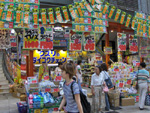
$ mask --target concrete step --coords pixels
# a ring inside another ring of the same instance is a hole
[[[7,80],[3,80],[5,81],[0,82],[0,85],[4,85],[9,84]]]
[[[2,89],[9,88],[9,84],[2,84],[4,85],[0,85],[0,89]]]
[[[6,77],[5,76],[1,77],[0,75],[0,82],[3,81],[7,80],[6,79]]]
[[[7,92],[9,92],[9,88],[7,89],[0,89],[0,93]]]
[[[0,96],[1,95],[9,94],[9,89],[8,91],[2,92],[0,92]]]

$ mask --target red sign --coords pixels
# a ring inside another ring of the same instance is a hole
[[[118,51],[126,51],[126,34],[122,33],[117,33],[118,45]]]
[[[134,35],[130,35],[129,42],[130,53],[131,52],[138,52],[138,42],[137,38],[134,37]]]

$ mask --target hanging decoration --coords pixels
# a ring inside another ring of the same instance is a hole
[[[129,44],[130,52],[138,52],[138,42],[137,37],[134,37],[134,35],[130,35],[129,38]]]
[[[119,17],[121,13],[121,10],[119,9],[118,8],[114,19],[116,21],[118,21]]]
[[[95,51],[95,37],[94,33],[84,33],[84,38],[85,36],[84,41],[84,50],[87,51]]]
[[[135,30],[136,20],[135,16],[134,18],[133,16],[131,28]]]
[[[122,12],[120,20],[120,23],[123,24],[126,16],[126,12]]]
[[[8,10],[6,16],[6,21],[12,21],[13,8],[13,6],[12,5],[8,5]]]
[[[64,17],[66,21],[70,21],[68,13],[67,8],[68,7],[65,6],[61,7],[61,8],[63,12]]]
[[[82,37],[82,33],[80,33],[70,32],[70,45],[69,49],[72,51],[81,51],[82,44],[81,43]]]
[[[58,6],[56,9],[55,7],[55,12],[57,20],[57,22],[61,22],[59,23],[63,22],[62,16],[60,10],[60,8]]]
[[[30,20],[29,22],[30,10],[29,8],[25,8],[24,17],[24,22],[25,24],[29,24]]]
[[[92,7],[85,1],[84,0],[84,4],[88,11],[91,12],[93,11]]]
[[[53,8],[48,8],[48,12],[49,22],[50,24],[54,24],[55,22],[54,15]]]
[[[74,10],[72,5],[68,5],[68,8],[71,15],[72,19],[75,19],[77,16]]]
[[[38,11],[39,13],[38,9],[33,9],[33,23],[34,25],[38,25],[39,21],[39,15]]]
[[[117,33],[117,37],[118,45],[118,51],[126,51],[126,34],[122,33]]]
[[[128,27],[129,27],[131,20],[132,17],[129,13],[127,16],[127,21],[126,19],[125,26]]]
[[[113,15],[116,8],[115,6],[111,6],[111,9],[110,9],[108,17],[111,19]]]
[[[47,24],[47,20],[46,9],[41,9],[40,12],[41,12],[41,16],[42,24],[45,25]]]
[[[107,1],[103,9],[102,13],[105,14],[107,13],[105,12],[107,12],[109,7],[109,3]]]
[[[21,23],[22,12],[22,8],[21,7],[17,7],[16,11],[15,14],[16,12],[15,17],[15,23]]]
[[[78,12],[81,17],[83,16],[83,13],[81,9],[80,4],[76,2],[75,4],[75,8],[76,7]]]
[[[0,21],[1,19],[3,14],[4,8],[4,3],[0,3]]]

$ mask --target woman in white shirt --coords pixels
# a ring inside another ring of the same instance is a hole
[[[77,73],[76,73],[78,78],[80,81],[81,84],[82,82],[82,75],[81,66],[80,66],[82,62],[81,60],[78,60],[77,65],[76,69],[77,67]]]
[[[95,68],[95,72],[92,76],[91,81],[91,85],[92,99],[92,113],[98,113],[103,110],[101,109],[105,107],[105,94],[103,92],[103,83],[105,82],[102,82],[100,77],[101,67],[100,66],[96,66]]]

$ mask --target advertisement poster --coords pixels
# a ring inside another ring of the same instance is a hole
[[[26,29],[25,32],[24,45],[24,49],[51,49],[49,50],[53,49],[53,30],[51,28],[47,28],[47,29],[43,27],[42,26],[39,30],[35,29]]]
[[[112,47],[104,47],[104,53],[107,54],[112,54],[113,52],[112,51]]]
[[[134,37],[134,35],[130,35],[129,42],[130,53],[131,52],[138,52],[138,42],[137,38]]]
[[[0,49],[3,49],[10,48],[10,37],[9,39],[10,35],[9,36],[10,33],[9,32],[11,31],[7,30],[1,29],[0,32]]]
[[[72,51],[81,51],[82,43],[81,45],[82,38],[82,34],[80,33],[71,32],[70,35],[70,48],[68,48]]]
[[[122,33],[117,33],[118,47],[118,51],[126,51],[126,34]]]
[[[11,47],[17,47],[17,43],[16,36],[14,35],[10,35],[10,39]]]
[[[88,33],[84,33],[84,38],[85,36],[84,41],[84,50],[87,51],[95,51],[95,38],[94,34],[90,33],[92,34]]]

